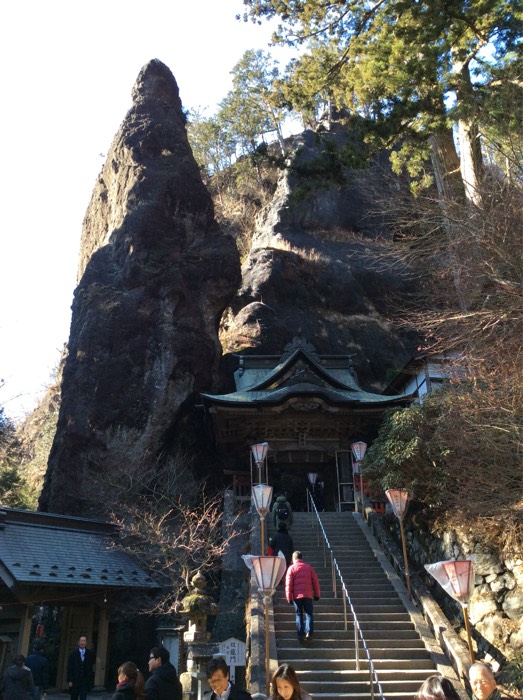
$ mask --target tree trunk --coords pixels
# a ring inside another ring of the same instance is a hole
[[[459,61],[453,55],[453,71],[457,79],[456,95],[458,111],[458,132],[460,156],[460,168],[467,201],[476,208],[481,208],[481,196],[479,186],[483,168],[478,128],[475,119],[475,105],[474,92],[470,77],[469,63]]]
[[[459,257],[459,236],[455,224],[455,209],[464,207],[466,195],[460,171],[460,160],[457,153],[451,129],[447,128],[439,130],[430,135],[431,157],[439,198],[439,204],[443,214],[443,221],[447,237],[447,248],[453,283],[461,311],[466,311],[466,304],[461,273],[462,269]]]
[[[445,202],[456,201],[463,201],[465,193],[460,173],[460,160],[457,153],[451,129],[447,128],[438,130],[429,136],[429,143],[431,147],[431,159],[434,170],[437,189],[440,199]]]

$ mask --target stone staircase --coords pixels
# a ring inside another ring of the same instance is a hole
[[[374,683],[375,697],[411,700],[425,678],[437,671],[436,665],[417,631],[408,611],[352,513],[320,513],[323,525],[345,582],[364,636],[365,642],[376,671],[379,684]],[[320,601],[314,603],[314,619],[315,631],[312,640],[302,642],[298,639],[295,626],[294,608],[285,601],[283,582],[278,588],[273,600],[278,663],[289,663],[295,668],[303,688],[318,700],[333,700],[346,697],[355,700],[371,699],[369,664],[363,643],[359,642],[360,668],[356,670],[354,625],[351,610],[347,608],[348,628],[344,629],[343,602],[339,583],[334,597],[330,556],[327,551],[327,566],[324,566],[323,536],[318,546],[318,530],[313,525],[313,514],[295,513],[291,532],[295,548],[302,551],[304,560],[311,564],[318,574],[322,593]]]

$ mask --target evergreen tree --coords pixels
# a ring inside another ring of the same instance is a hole
[[[475,205],[480,205],[479,188],[483,165],[478,134],[485,119],[486,99],[494,85],[508,82],[521,66],[517,49],[521,33],[521,5],[507,0],[479,0],[473,3],[468,0],[384,0],[371,4],[358,0],[343,0],[327,3],[320,0],[244,0],[247,10],[244,19],[278,18],[280,22],[275,39],[293,45],[322,41],[329,51],[337,51],[337,60],[324,75],[320,70],[315,87],[317,93],[330,84],[338,106],[347,106],[372,119],[381,128],[383,141],[412,136],[420,141],[432,138],[433,159],[440,160],[437,169],[442,175],[441,188],[452,175],[455,159],[449,130],[455,122],[458,128],[461,181],[468,200]],[[294,73],[299,81],[304,72],[299,68],[319,55],[316,48],[295,64]],[[299,85],[295,89],[299,97],[303,89]],[[455,102],[450,110],[447,106],[451,98]]]

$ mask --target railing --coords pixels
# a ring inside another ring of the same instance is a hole
[[[316,516],[317,536],[317,543],[319,547],[321,543],[320,532],[323,536],[323,544],[324,566],[327,567],[327,549],[330,553],[333,591],[335,599],[337,596],[337,589],[336,576],[338,576],[340,581],[343,599],[344,621],[344,630],[348,631],[347,604],[349,608],[353,618],[355,645],[355,654],[356,670],[360,671],[360,655],[359,644],[360,640],[369,665],[369,680],[371,699],[374,700],[375,695],[374,686],[376,685],[379,695],[382,700],[386,700],[366,642],[349,594],[344,582],[339,566],[318,513],[312,494],[308,493],[310,501],[310,510]]]

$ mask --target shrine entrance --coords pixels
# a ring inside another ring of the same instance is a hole
[[[313,346],[301,337],[296,337],[285,348],[281,356],[238,355],[238,369],[234,373],[236,392],[220,395],[202,394],[202,400],[215,439],[217,451],[227,466],[225,476],[233,476],[233,484],[241,485],[242,498],[249,486],[260,481],[260,471],[253,462],[250,445],[266,441],[269,446],[266,466],[268,483],[273,486],[273,496],[285,491],[293,509],[299,511],[307,509],[308,472],[316,474],[316,480],[323,484],[323,503],[325,510],[354,510],[355,488],[358,484],[351,454],[351,445],[357,441],[371,442],[376,435],[385,409],[408,404],[411,396],[402,395],[386,396],[365,391],[359,385],[353,370],[350,355],[319,355]]]

